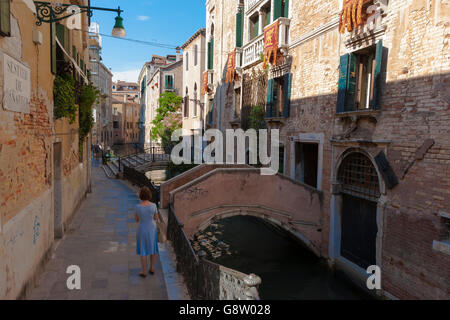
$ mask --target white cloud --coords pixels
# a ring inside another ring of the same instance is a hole
[[[121,81],[132,82],[137,82],[141,70],[139,69],[135,70],[131,70],[118,72],[112,72],[113,74],[113,81],[115,81],[115,82],[119,80]]]
[[[143,21],[149,20],[149,16],[138,16],[138,20]]]

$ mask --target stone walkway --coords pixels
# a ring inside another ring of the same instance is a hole
[[[64,238],[58,243],[52,258],[46,266],[44,273],[39,277],[37,286],[32,291],[28,298],[34,300],[40,299],[61,300],[74,299],[91,300],[100,299],[123,300],[167,300],[168,296],[160,259],[157,259],[155,275],[144,278],[139,277],[140,266],[139,258],[136,254],[136,243],[135,234],[137,226],[134,220],[134,208],[139,201],[135,192],[119,181],[107,179],[102,169],[94,165],[92,171],[92,191],[76,214]],[[66,272],[67,266],[76,265],[81,268],[81,290],[70,291],[67,287],[66,283],[69,276]]]

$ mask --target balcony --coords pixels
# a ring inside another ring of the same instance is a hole
[[[247,12],[255,8],[261,3],[265,1],[266,0],[248,0],[243,2],[245,2],[245,12]]]
[[[261,55],[264,51],[264,34],[262,34],[252,40],[248,43],[244,45],[243,50],[242,68],[244,68],[261,61]],[[274,22],[279,21],[279,27],[278,44],[279,48],[284,55],[287,51],[289,43],[289,35],[290,19],[281,17]],[[266,30],[270,25],[265,27]]]
[[[242,67],[244,68],[255,63],[259,61],[261,61],[261,55],[264,51],[264,34],[261,34],[252,40],[243,47],[243,58]]]

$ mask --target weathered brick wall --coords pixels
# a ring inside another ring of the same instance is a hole
[[[335,0],[309,1],[291,1],[291,12],[290,43],[294,44],[288,52],[293,58],[291,70],[293,75],[290,117],[281,128],[281,141],[286,147],[288,173],[291,166],[289,137],[305,133],[323,133],[325,137],[323,156],[322,189],[324,193],[324,206],[329,208],[325,211],[321,250],[323,256],[328,257],[332,182],[335,178],[339,156],[348,148],[356,146],[374,156],[380,150],[384,150],[401,183],[392,190],[387,190],[382,224],[381,265],[383,273],[383,288],[397,298],[449,298],[450,260],[448,255],[434,251],[432,247],[433,240],[438,240],[443,227],[438,214],[439,210],[450,212],[450,109],[448,104],[450,75],[448,7],[440,0],[390,1],[382,21],[387,28],[373,40],[363,41],[355,46],[346,46],[347,34],[339,34],[335,21],[339,17],[340,1]],[[381,112],[353,121],[349,118],[343,119],[335,116],[336,111],[339,71],[339,59],[341,55],[373,44],[383,38],[383,45],[388,51],[386,70],[383,76],[381,98]],[[227,11],[227,19],[222,19],[216,3],[216,15],[215,58],[219,52],[221,22],[226,30],[234,27],[234,11]],[[403,174],[426,139],[434,139],[434,146],[424,154],[424,159],[416,162],[403,179]],[[222,129],[227,128],[232,114],[232,108],[226,109],[232,99],[223,97],[221,107],[224,113],[221,119]],[[363,139],[377,142],[374,147],[351,143],[350,139]],[[216,72],[226,65],[225,60],[215,64]],[[331,142],[333,138],[343,141],[339,146],[333,146]],[[318,31],[325,26],[329,26],[326,30]],[[354,131],[348,131],[355,125]]]
[[[15,299],[31,284],[36,272],[45,260],[54,240],[53,180],[54,176],[53,157],[53,143],[60,141],[63,146],[62,160],[63,168],[62,191],[63,211],[63,223],[67,223],[87,191],[89,178],[87,160],[89,149],[85,147],[85,163],[80,165],[78,153],[78,124],[68,125],[66,120],[59,120],[57,125],[53,118],[53,77],[50,64],[50,26],[44,23],[39,29],[43,37],[43,42],[39,45],[34,44],[32,38],[36,17],[26,4],[14,0],[11,4],[11,37],[0,37],[0,54],[7,54],[29,68],[31,73],[30,80],[31,85],[30,112],[26,113],[6,110],[3,104],[0,108],[0,298]],[[87,53],[80,41],[86,41],[86,35],[72,37],[75,42],[83,60],[88,62]],[[5,76],[1,65],[0,70],[0,101],[3,101],[3,95]],[[88,20],[83,18],[85,28]]]

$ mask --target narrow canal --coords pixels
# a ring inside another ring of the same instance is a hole
[[[259,291],[261,299],[270,300],[281,299],[285,300],[336,299],[370,299],[370,297],[340,277],[335,275],[311,252],[273,227],[254,217],[237,216],[219,221],[197,235],[193,245],[195,251],[205,251],[208,259],[212,261],[247,274],[255,273],[263,279]]]

